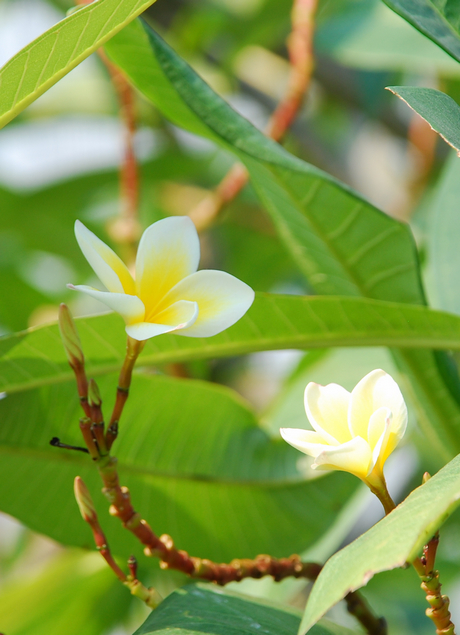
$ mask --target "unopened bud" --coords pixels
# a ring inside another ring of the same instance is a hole
[[[95,521],[97,518],[95,507],[88,489],[81,477],[77,476],[74,482],[74,494],[82,516],[85,521],[90,523]]]
[[[101,398],[99,389],[94,379],[90,378],[88,385],[88,401],[90,406],[93,407],[100,408],[102,404],[102,400]]]
[[[424,484],[426,483],[431,479],[431,475],[427,472],[425,472],[422,478],[422,484]]]
[[[84,363],[84,357],[80,340],[74,321],[68,308],[65,304],[61,304],[59,308],[59,329],[69,363],[73,367],[77,364],[82,366]]]

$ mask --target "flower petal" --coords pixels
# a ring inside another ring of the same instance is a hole
[[[185,216],[167,218],[154,223],[144,232],[139,245],[136,262],[136,282],[137,294],[143,301],[146,307],[146,316],[149,321],[153,312],[165,294],[181,280],[196,271],[199,263],[200,253],[199,238],[195,227],[190,218]]]
[[[386,459],[390,452],[386,453],[391,431],[392,414],[390,410],[385,408],[381,408],[372,415],[369,427],[369,437],[372,438],[372,443],[370,440],[370,446],[372,450],[372,466],[369,471],[371,471],[376,467],[378,472],[383,475],[383,466]]]
[[[356,437],[349,441],[336,447],[326,449],[316,457],[315,462],[312,466],[313,469],[328,470],[339,470],[349,472],[364,480],[369,472],[369,467],[372,460],[372,454],[368,443],[360,437]]]
[[[314,457],[318,456],[321,452],[330,447],[318,433],[302,429],[280,428],[280,433],[283,439],[288,443],[297,449],[306,454]]]
[[[110,247],[109,247],[92,232],[85,227],[78,219],[75,223],[75,233],[77,241],[85,257],[92,268],[101,281],[110,292],[131,294],[129,295],[135,295],[135,286],[134,281],[126,266]]]
[[[128,335],[134,339],[141,341],[162,334],[190,327],[196,321],[198,314],[198,306],[195,302],[179,301],[158,315],[159,323],[143,322],[126,326],[126,331]]]
[[[350,397],[350,393],[340,386],[336,384],[329,384],[325,386],[310,382],[305,389],[304,402],[307,416],[311,424],[318,433],[330,444],[334,446],[347,442],[352,438],[348,428],[347,417]]]
[[[238,279],[222,271],[202,270],[191,275],[178,283],[165,297],[158,308],[162,311],[171,304],[181,300],[185,300],[197,303],[199,311],[197,321],[190,327],[177,334],[192,337],[210,337],[231,326],[243,316],[252,304],[254,297],[254,291],[247,285]],[[154,321],[158,320],[155,315]]]
[[[132,324],[143,321],[145,312],[144,306],[142,302],[138,297],[121,293],[103,292],[88,286],[82,285],[68,285],[70,289],[81,291],[89,295],[102,302],[107,306],[121,315],[127,324]]]
[[[348,417],[350,429],[353,435],[368,438],[368,429],[371,416],[377,410],[382,407],[388,408],[393,414],[391,429],[399,440],[404,434],[407,424],[407,409],[401,391],[392,377],[382,370],[377,369],[371,372],[360,381],[352,391]]]

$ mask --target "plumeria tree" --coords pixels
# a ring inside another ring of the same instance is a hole
[[[0,536],[0,632],[4,635],[203,633],[221,635],[265,633],[269,635],[426,634],[453,635],[460,619],[459,572],[460,426],[458,247],[460,1],[409,0],[283,1],[166,3],[143,0],[3,1],[5,30],[31,23],[37,35],[0,68],[1,329],[0,349],[1,527],[9,527],[6,514],[23,524],[10,542]],[[43,559],[40,570],[32,566],[37,553]]]

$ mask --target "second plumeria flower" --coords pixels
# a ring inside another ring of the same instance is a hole
[[[314,431],[284,428],[280,430],[282,437],[291,445],[315,459],[311,468],[321,470],[340,470],[350,472],[365,482],[382,501],[388,497],[383,471],[384,462],[393,451],[405,432],[407,423],[407,409],[401,392],[395,381],[385,371],[377,369],[365,376],[350,393],[336,383],[323,386],[310,382],[305,389],[305,407],[307,416]]]
[[[161,334],[174,331],[178,334],[193,337],[210,337],[231,326],[245,314],[253,302],[254,292],[249,286],[231,275],[221,271],[211,270],[197,271],[200,257],[199,238],[193,222],[187,217],[171,217],[157,222],[148,227],[141,239],[137,255],[135,280],[116,253],[80,222],[76,221],[75,232],[78,243],[85,257],[108,291],[102,291],[86,285],[68,285],[73,289],[81,291],[101,301],[125,319],[127,335],[136,340],[142,341]]]

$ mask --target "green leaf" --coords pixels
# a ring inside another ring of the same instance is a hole
[[[313,587],[302,622],[300,633],[306,633],[327,611],[350,591],[361,588],[377,573],[403,566],[418,556],[422,548],[460,503],[460,455],[448,464],[426,483],[415,490],[391,513],[352,543],[331,557],[324,567]]]
[[[288,610],[260,600],[251,599],[210,585],[200,584],[192,584],[175,591],[151,613],[144,624],[133,635],[171,634],[178,635],[195,635],[199,634],[220,635],[256,635],[262,633],[266,635],[296,635],[300,621],[298,614],[294,609]],[[312,629],[313,635],[352,635],[352,631],[325,620]]]
[[[460,61],[460,16],[458,2],[454,0],[383,0],[389,7],[405,19],[422,33],[435,42],[455,59]]]
[[[138,365],[160,364],[241,355],[265,350],[288,349],[309,349],[336,346],[378,346],[417,347],[460,350],[460,317],[432,310],[426,307],[351,297],[287,296],[272,294],[257,294],[256,299],[248,314],[231,328],[211,338],[190,338],[166,334],[149,340]],[[73,376],[68,364],[56,324],[32,329],[0,340],[0,390],[8,393],[22,391],[38,386],[71,380]],[[126,336],[122,319],[116,314],[78,319],[77,324],[86,356],[88,374],[93,376],[119,370],[123,359]]]
[[[15,580],[9,579],[0,592],[0,622],[3,632],[18,635],[60,635],[64,634],[69,635],[99,635],[123,620],[132,602],[129,593],[115,577],[99,554],[85,554],[80,551],[75,550],[65,552],[47,560],[46,567],[37,575],[26,574]]]
[[[409,228],[382,213],[332,177],[287,153],[282,147],[268,139],[234,111],[150,28],[144,34],[139,22],[133,22],[106,46],[108,53],[145,95],[173,122],[191,131],[212,139],[238,156],[249,169],[253,185],[271,217],[282,241],[303,274],[319,294],[362,295],[379,299],[421,304],[425,301],[420,279],[416,248]],[[409,381],[420,423],[435,456],[448,461],[460,447],[460,383],[455,371],[442,353],[435,356],[431,351],[408,351],[398,352],[398,362]]]
[[[437,90],[429,88],[394,86],[391,86],[387,89],[399,97],[424,119],[428,122],[432,129],[438,133],[442,138],[460,154],[460,108],[456,102],[449,96]]]
[[[0,128],[4,126],[65,75],[152,4],[156,0],[99,0],[74,12],[37,38],[18,53],[0,69]]]
[[[134,507],[148,520],[157,535],[171,534],[177,545],[194,555],[224,562],[236,557],[253,557],[259,553],[284,556],[305,550],[327,531],[360,483],[350,475],[335,473],[309,481],[298,461],[299,453],[279,438],[273,440],[263,431],[246,403],[229,389],[199,381],[137,375],[133,383],[115,448],[121,481],[131,489]],[[0,509],[18,518],[28,526],[65,544],[93,547],[91,532],[80,517],[73,495],[73,479],[78,474],[84,479],[93,495],[101,523],[114,553],[127,557],[132,553],[142,557],[142,547],[131,534],[107,514],[108,504],[100,492],[101,483],[95,466],[86,454],[61,450],[50,446],[48,441],[55,436],[72,445],[82,445],[78,422],[81,411],[73,382],[10,395],[0,401],[0,479],[10,485],[0,489]],[[114,399],[117,380],[113,375],[98,380],[107,416]]]
[[[458,248],[458,237],[460,233],[460,216],[458,212],[458,203],[460,199],[460,162],[456,154],[452,153],[445,165],[435,192],[431,200],[428,232],[428,263],[430,295],[433,299],[434,306],[460,314],[460,286],[458,282],[458,273],[460,269],[460,252]]]
[[[385,71],[392,70],[423,73],[428,72],[454,77],[460,75],[460,65],[436,45],[421,34],[382,3],[368,0],[364,3],[350,3],[341,16],[334,15],[324,23],[318,25],[315,36],[315,49],[318,53],[334,57],[339,64],[360,69]]]

